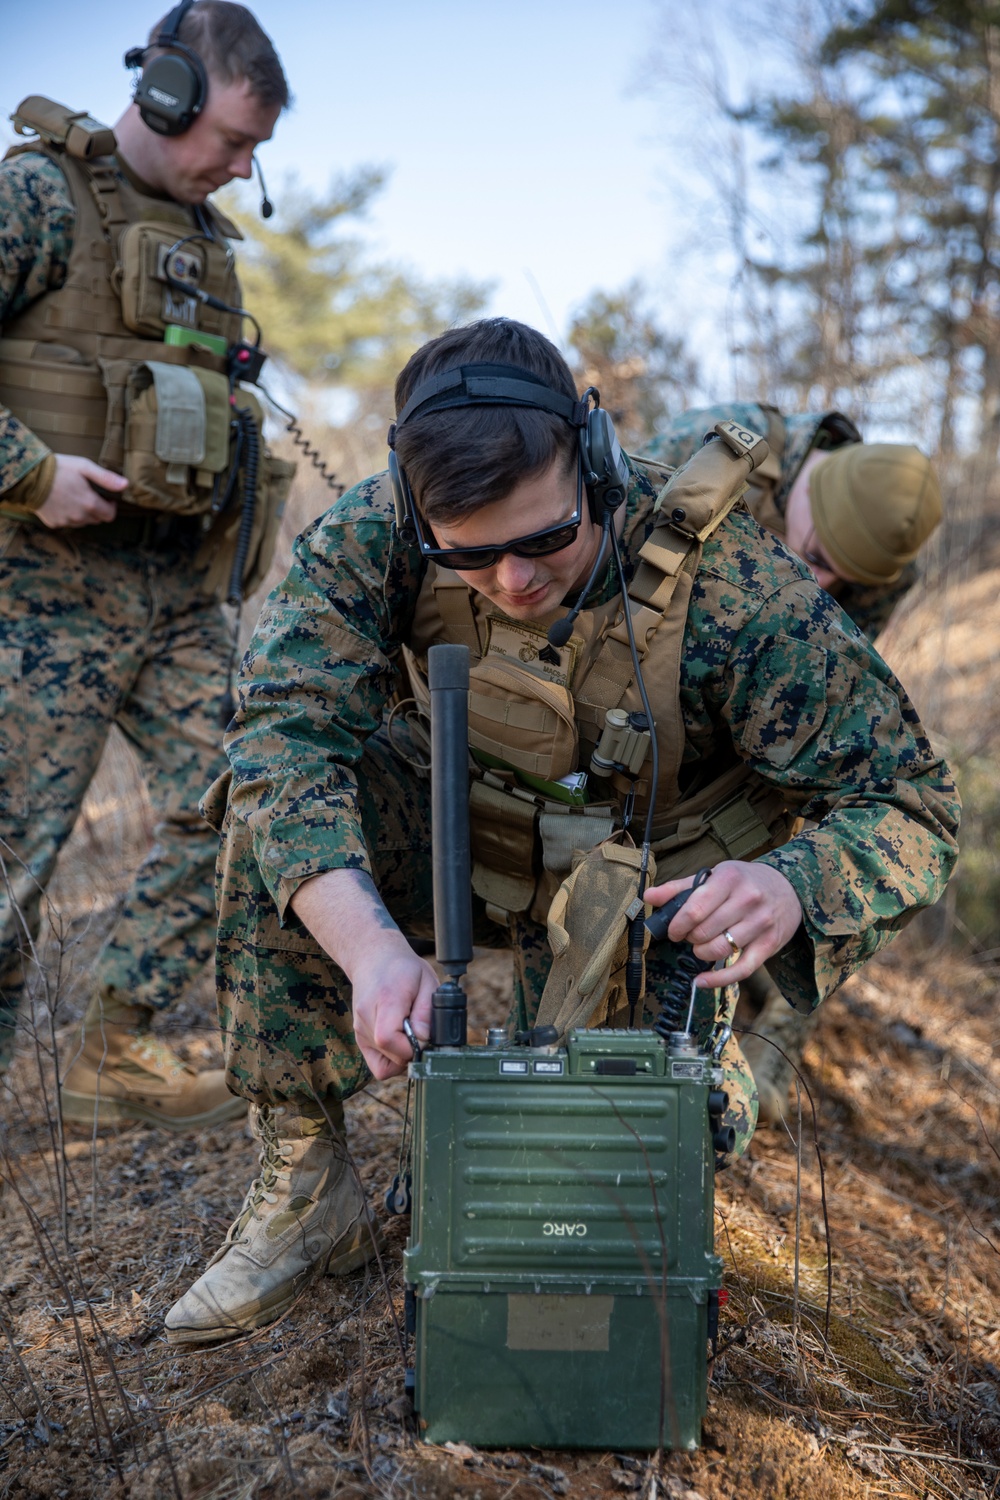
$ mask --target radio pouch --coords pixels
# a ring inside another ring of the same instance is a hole
[[[602,1025],[624,1007],[629,919],[644,909],[637,892],[641,853],[621,831],[588,851],[560,886],[550,906],[546,926],[554,959],[533,1025],[555,1025],[562,1040],[573,1027]],[[655,863],[651,857],[648,872],[649,884],[655,881]]]
[[[532,675],[502,657],[489,654],[471,670],[469,710],[469,742],[473,749],[483,750],[512,767],[545,780],[558,780],[576,768],[578,752],[578,736],[572,696],[566,687]]]
[[[210,508],[215,478],[227,468],[229,457],[229,408],[227,379],[220,374],[150,359],[132,366],[125,393],[124,475],[129,479],[129,502],[140,507],[180,514],[203,514]]]
[[[234,397],[236,409],[248,409],[258,432],[259,454],[255,505],[242,582],[244,596],[249,596],[262,585],[271,564],[286,503],[296,468],[294,463],[271,453],[264,440],[262,405],[248,388],[237,386]],[[207,567],[206,588],[209,592],[225,596],[242,523],[242,505],[233,504],[215,516],[205,535],[195,563]],[[237,482],[238,489],[243,485],[242,467]],[[230,411],[227,391],[226,412]]]

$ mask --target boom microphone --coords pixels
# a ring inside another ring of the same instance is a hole
[[[274,207],[267,194],[262,172],[259,162],[254,154],[252,160],[258,176],[261,190],[261,200],[259,210],[262,218],[266,220],[274,214]]]
[[[596,559],[589,576],[579,595],[576,603],[566,615],[552,624],[547,633],[548,643],[557,648],[563,647],[569,640],[576,620],[582,609],[586,600],[594,586],[606,552],[609,537],[612,513],[606,512],[603,519],[600,545]]]

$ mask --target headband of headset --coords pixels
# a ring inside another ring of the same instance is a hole
[[[125,67],[144,67],[143,73],[136,86],[134,97],[144,123],[157,134],[175,136],[187,130],[204,107],[208,91],[207,74],[202,60],[192,48],[178,39],[180,25],[196,0],[180,0],[179,4],[168,14],[158,35],[147,45],[130,49],[124,56]],[[153,47],[167,50],[144,66],[145,57]]]
[[[417,413],[481,405],[511,405],[548,411],[560,417],[574,427],[582,428],[586,425],[589,405],[588,399],[576,400],[551,388],[538,376],[517,366],[480,362],[460,366],[430,377],[418,385],[390,428],[389,446],[394,447],[396,431]]]
[[[599,522],[624,502],[629,482],[628,466],[607,413],[599,405],[599,393],[592,386],[577,400],[548,386],[538,375],[516,366],[481,362],[464,365],[433,375],[417,386],[389,429],[388,444],[394,450],[398,429],[415,415],[462,407],[507,405],[552,412],[578,431],[583,474],[592,518]],[[389,469],[399,529],[404,536],[412,537],[412,523],[408,520],[413,502],[408,480],[394,453],[390,450]]]

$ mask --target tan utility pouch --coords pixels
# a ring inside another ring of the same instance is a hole
[[[657,857],[661,882],[687,875],[704,866],[712,866],[726,859],[749,860],[787,841],[796,815],[788,806],[788,792],[772,786],[740,764],[679,803],[673,821],[656,829],[652,847]]]
[[[573,699],[567,688],[522,671],[498,656],[487,656],[472,669],[469,708],[469,739],[471,746],[498,758],[508,765],[545,780],[559,780],[577,768],[578,736]]]
[[[43,96],[28,96],[18,106],[11,118],[16,132],[23,136],[34,130],[45,141],[64,146],[69,155],[81,160],[110,155],[116,150],[116,139],[113,131],[83,111],[73,111]]]
[[[604,1024],[625,1005],[625,966],[628,954],[628,920],[645,910],[637,888],[642,853],[620,832],[590,850],[558,888],[547,915],[547,931],[554,958],[540,1003],[535,1025],[555,1025],[561,1038],[574,1026]],[[653,884],[656,874],[655,861],[651,859],[646,884]],[[648,934],[644,934],[643,949],[648,945]]]
[[[483,781],[473,781],[470,792],[470,831],[473,862],[472,889],[486,902],[491,915],[500,922],[506,922],[506,914],[527,912],[532,902],[536,884],[536,826],[538,810],[535,798]]]
[[[473,782],[470,794],[470,827],[473,862],[472,888],[486,903],[490,915],[504,926],[510,913],[526,913],[534,920],[543,922],[560,880],[569,873],[575,860],[611,835],[617,822],[616,808],[607,803],[576,807],[552,801],[511,784],[498,774],[489,773],[481,780]]]
[[[703,542],[713,532],[746,491],[748,475],[768,457],[767,442],[753,431],[728,420],[717,423],[714,430],[722,441],[711,441],[697,450],[683,467],[676,471],[657,498],[656,512],[672,517],[672,523],[685,534]],[[733,460],[745,459],[745,468]]]
[[[149,359],[132,367],[125,389],[124,473],[129,482],[128,501],[136,506],[174,514],[195,515],[210,510],[217,476],[224,474],[230,460],[230,414],[228,383],[223,374]]]
[[[248,390],[240,388],[236,392],[236,406],[250,410],[257,428],[259,448],[259,458],[255,509],[243,579],[243,592],[246,597],[255,592],[264,581],[271,564],[296,465],[269,452],[263,439],[263,411],[257,398]],[[208,567],[207,586],[211,592],[224,595],[228,586],[240,528],[242,514],[243,474],[236,480],[236,493],[232,505],[214,521],[207,533],[195,563]]]
[[[201,290],[229,303],[235,295],[234,262],[231,250],[208,237],[193,237],[187,244],[177,245],[187,235],[185,228],[174,224],[144,221],[127,225],[120,236],[116,272],[124,326],[141,337],[161,338],[167,325],[172,324],[222,336],[232,343],[240,336],[240,318],[202,304],[195,293]]]

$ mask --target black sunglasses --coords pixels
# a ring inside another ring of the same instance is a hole
[[[574,541],[582,520],[582,462],[577,463],[577,492],[574,513],[568,520],[499,545],[464,548],[444,548],[437,545],[429,525],[425,534],[416,506],[411,506],[411,515],[417,542],[422,556],[440,566],[455,570],[470,571],[492,567],[507,553],[527,558],[541,557],[561,551]]]

